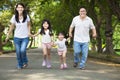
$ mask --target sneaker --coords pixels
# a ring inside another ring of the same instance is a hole
[[[43,60],[42,66],[45,67],[47,65],[46,60]]]
[[[64,65],[62,63],[60,66],[60,69],[64,69]]]
[[[64,67],[66,70],[67,66],[67,65],[68,64],[64,63]]]
[[[85,67],[80,67],[81,70],[85,70]]]
[[[76,68],[78,65],[78,63],[74,63],[73,66],[74,67]]]
[[[47,63],[47,68],[51,68],[51,65],[49,61]]]
[[[28,64],[25,64],[21,67],[23,68],[27,68]]]

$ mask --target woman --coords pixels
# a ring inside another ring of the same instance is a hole
[[[23,3],[18,3],[16,6],[15,11],[15,15],[13,15],[10,21],[11,23],[10,28],[7,35],[6,42],[9,38],[9,36],[14,29],[14,44],[16,49],[17,63],[18,61],[17,68],[19,69],[26,68],[28,65],[28,61],[26,53],[26,49],[29,41],[29,35],[31,35],[30,30],[31,26],[30,25],[30,19],[26,12],[25,7]]]

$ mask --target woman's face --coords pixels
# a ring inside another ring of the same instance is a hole
[[[22,5],[18,5],[16,8],[16,9],[20,15],[21,14],[22,14],[24,10],[24,7]]]
[[[45,30],[48,29],[49,25],[47,22],[44,22],[43,25],[43,27]]]

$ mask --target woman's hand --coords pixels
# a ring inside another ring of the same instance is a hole
[[[34,34],[33,36],[30,32],[28,35],[30,37],[34,37]]]

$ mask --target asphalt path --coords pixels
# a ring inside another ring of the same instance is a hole
[[[52,49],[51,52],[51,58],[52,68],[50,69],[45,68],[41,66],[42,62],[42,50],[39,48],[35,49],[31,49],[27,51],[27,53],[29,60],[29,65],[27,69],[24,69],[20,70],[16,69],[16,56],[14,52],[12,53],[0,55],[0,80],[120,80],[120,64],[110,63],[112,62],[107,62],[95,59],[89,58],[88,59],[87,63],[86,68],[85,70],[81,70],[77,68],[73,68],[73,52],[68,51],[67,55],[67,59],[68,69],[62,70],[58,67],[60,67],[59,59],[59,55],[58,57],[56,49]]]

